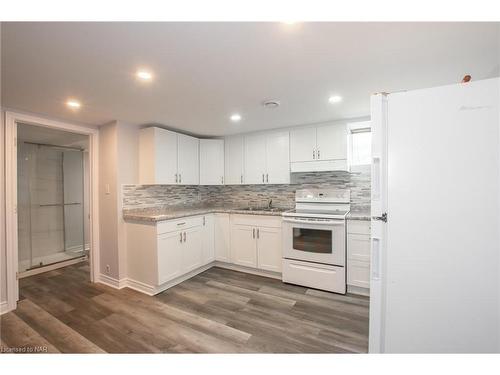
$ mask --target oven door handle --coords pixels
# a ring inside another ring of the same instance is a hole
[[[304,220],[293,218],[284,217],[282,221],[286,222],[304,224],[318,225],[316,224],[323,225],[343,225],[345,224],[344,220],[338,220],[318,221],[314,221]]]

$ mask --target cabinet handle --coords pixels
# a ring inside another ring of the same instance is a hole
[[[253,237],[255,240],[255,228],[253,228]]]
[[[205,226],[206,220],[205,221],[205,216],[203,216],[203,226]]]
[[[315,159],[315,151],[313,148],[313,159]]]
[[[265,176],[266,175],[262,174],[262,181],[264,184],[265,180]]]
[[[221,183],[224,184],[224,176],[221,176]]]
[[[258,227],[257,230],[257,239],[261,238],[259,236],[260,231]]]
[[[318,148],[317,153],[317,159],[320,159],[320,151]]]
[[[183,237],[184,242],[186,242],[186,232],[184,232]]]
[[[242,185],[243,183],[243,175],[241,173],[240,179]]]
[[[268,175],[266,172],[266,183],[270,182],[269,181]]]
[[[182,231],[180,234],[180,241],[182,244]]]
[[[175,183],[178,183],[178,175],[179,174],[175,173]]]
[[[183,182],[182,181],[182,176],[183,175],[179,174],[179,183]]]
[[[186,222],[180,222],[182,223],[177,223],[177,226],[181,226],[186,224]]]

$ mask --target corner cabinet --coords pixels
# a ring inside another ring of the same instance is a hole
[[[224,185],[224,140],[220,139],[200,139],[200,161],[199,159],[200,167],[200,185]]]
[[[346,124],[322,124],[320,125],[292,129],[290,132],[290,160],[291,172],[337,171],[349,171],[347,150],[348,134]]]
[[[141,129],[139,140],[139,184],[171,184],[194,185],[199,184],[199,141],[197,138],[156,127]]]
[[[246,184],[288,184],[290,181],[290,176],[289,131],[285,132],[270,132],[254,134],[245,136],[244,145],[245,149],[244,158],[244,179]]]

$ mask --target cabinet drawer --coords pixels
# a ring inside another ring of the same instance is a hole
[[[369,262],[370,260],[370,236],[361,234],[348,234],[347,249],[348,259]]]
[[[231,223],[238,225],[244,225],[258,227],[281,228],[282,224],[281,216],[252,215],[236,214],[231,215]]]
[[[348,220],[347,227],[347,232],[350,234],[363,234],[370,235],[371,233],[371,223],[370,221],[358,220]]]
[[[347,274],[347,284],[350,285],[365,288],[370,288],[370,267],[369,262],[355,261],[348,261]]]
[[[195,217],[188,217],[177,219],[170,220],[166,221],[162,221],[157,223],[157,235],[158,235],[179,230],[182,230],[196,226],[200,226],[203,225],[203,216],[197,216]]]

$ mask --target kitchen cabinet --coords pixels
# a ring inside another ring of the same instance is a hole
[[[199,166],[200,174],[200,185],[224,185],[224,140],[220,139],[200,139],[200,156],[199,160],[200,168]]]
[[[245,154],[244,158],[245,162],[245,183],[250,184],[285,184],[290,182],[290,167],[289,144],[289,132],[267,132],[257,134],[247,135],[245,138]]]
[[[185,185],[199,185],[199,141],[197,138],[178,133],[178,183]]]
[[[224,183],[227,185],[241,184],[245,183],[244,178],[244,156],[245,152],[244,141],[244,136],[239,135],[235,136],[226,137],[224,141],[224,169],[225,179]]]
[[[158,284],[164,283],[181,275],[181,259],[182,231],[176,231],[174,232],[166,233],[158,236],[158,256]]]
[[[203,216],[203,238],[202,245],[203,263],[207,264],[215,260],[215,225],[214,214],[211,214]]]
[[[214,216],[214,236],[215,258],[217,261],[226,262],[231,262],[230,251],[230,215],[223,213],[215,213]]]
[[[290,131],[290,163],[291,172],[332,171],[340,170],[341,171],[348,171],[347,144],[348,136],[346,124],[324,124],[320,125],[294,129]]]
[[[282,241],[281,218],[252,215],[233,215],[231,219],[231,257],[234,264],[268,271],[281,272],[282,256]]]
[[[182,233],[181,254],[181,263],[182,273],[184,274],[202,266],[203,264],[203,254],[202,239],[203,227],[198,225],[190,228],[185,229]]]
[[[232,263],[244,266],[255,268],[257,267],[256,234],[256,228],[251,226],[243,225],[231,225],[231,249]]]
[[[348,220],[347,227],[347,283],[353,293],[368,294],[370,286],[370,237],[371,225],[370,221],[352,220]]]
[[[140,129],[139,144],[139,184],[172,184],[195,185],[199,184],[199,141],[197,138],[181,134],[161,128],[153,127]]]

